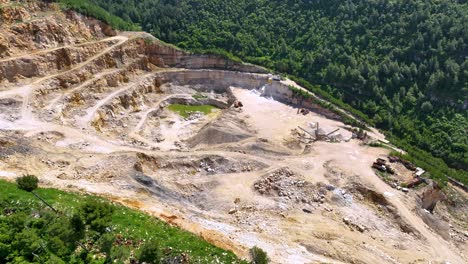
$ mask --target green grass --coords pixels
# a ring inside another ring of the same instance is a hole
[[[122,234],[123,237],[135,240],[142,240],[155,239],[162,249],[172,248],[172,252],[177,253],[188,253],[193,263],[243,263],[233,253],[214,246],[197,236],[186,231],[173,227],[158,219],[141,212],[126,207],[115,203],[110,204],[114,210],[111,226],[116,234]],[[40,188],[35,191],[58,210],[66,214],[71,214],[90,197],[104,201],[107,200],[93,196],[61,191],[56,189],[44,188]],[[30,193],[18,189],[15,184],[0,179],[0,200],[6,200],[11,202],[20,207],[37,208],[45,208],[43,204]]]
[[[370,147],[382,148],[387,149],[391,151],[395,151],[395,147],[386,143],[379,141],[374,141],[369,144]]]
[[[385,148],[386,146],[381,143],[377,142],[372,142],[368,145],[371,147],[381,148]]]
[[[179,114],[180,115],[185,118],[187,118],[191,113],[196,112],[201,112],[206,115],[207,114],[211,113],[214,109],[218,109],[214,106],[208,105],[199,105],[195,106],[191,105],[173,104],[168,106],[168,109]]]
[[[379,175],[386,183],[390,184],[392,181],[392,177],[389,173],[380,171],[379,170],[375,170],[378,176]]]

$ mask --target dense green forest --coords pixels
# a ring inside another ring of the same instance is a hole
[[[246,61],[258,64],[300,78],[303,86],[320,88],[314,90],[323,96],[351,106],[358,113],[362,112],[361,119],[386,131],[394,143],[406,149],[439,170],[440,177],[449,174],[466,182],[468,165],[468,60],[468,4],[461,0],[398,0],[394,1],[382,0],[293,0],[249,0],[88,0],[128,22],[138,23],[142,28],[163,40],[193,51],[213,51],[228,52]],[[448,168],[445,163],[453,168],[462,169],[458,172]],[[423,151],[443,160],[435,159]]]
[[[111,14],[102,8],[95,4],[91,2],[83,0],[58,0],[54,1],[60,3],[64,9],[72,9],[82,14],[93,17],[108,24],[113,26],[115,29],[131,31],[137,31],[142,29],[136,24],[128,21],[125,21],[121,18],[117,16]]]
[[[137,263],[247,263],[241,261],[231,252],[225,251],[210,244],[197,236],[169,225],[157,219],[145,214],[104,200],[93,196],[76,194],[52,189],[37,189],[33,193],[18,189],[15,184],[0,180],[0,263],[23,263],[72,264]],[[50,207],[36,198],[41,197]]]

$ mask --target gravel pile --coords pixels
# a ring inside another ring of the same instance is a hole
[[[277,196],[285,200],[289,200],[302,203],[323,202],[326,196],[318,194],[313,184],[304,180],[302,176],[295,173],[287,168],[281,168],[265,176],[261,179],[254,183],[254,189],[258,192],[263,195]]]

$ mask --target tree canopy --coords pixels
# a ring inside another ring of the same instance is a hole
[[[29,192],[31,192],[38,188],[38,181],[39,181],[37,177],[33,175],[23,175],[25,176],[19,177],[16,180],[19,189]]]

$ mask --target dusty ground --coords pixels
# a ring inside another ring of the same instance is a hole
[[[8,179],[27,173],[38,174],[43,185],[98,194],[147,212],[202,236],[209,241],[246,257],[248,248],[256,245],[266,250],[274,263],[467,263],[466,193],[451,187],[450,203],[440,203],[433,214],[420,209],[418,189],[406,194],[390,187],[369,167],[377,157],[386,157],[388,150],[370,147],[355,139],[343,123],[326,117],[319,111],[303,115],[297,113],[297,106],[282,103],[278,91],[283,91],[279,83],[269,83],[267,74],[250,73],[251,67],[239,65],[227,70],[223,60],[189,55],[165,46],[143,33],[115,33],[96,22],[77,15],[48,11],[51,7],[41,4],[14,7],[14,12],[1,11],[4,22],[0,28],[0,38],[5,40],[0,55],[0,177]],[[338,128],[343,140],[338,143],[318,141],[308,145],[298,136],[298,126],[312,132],[317,123],[327,134]],[[174,104],[210,104],[220,109],[208,116],[198,115],[185,119],[168,110],[167,105]],[[372,130],[371,137],[385,140],[376,130]],[[244,107],[234,108],[234,101],[241,101]],[[403,177],[409,177],[403,168],[397,167]],[[44,29],[41,38],[31,37]],[[49,30],[49,25],[56,25],[55,32]],[[285,84],[296,85],[286,79]]]

